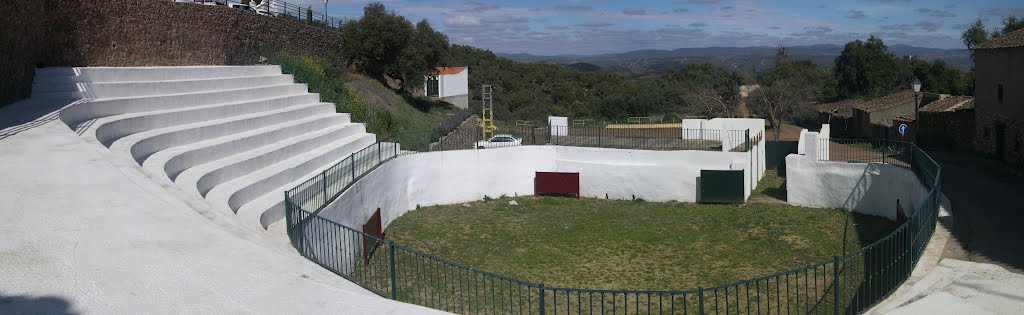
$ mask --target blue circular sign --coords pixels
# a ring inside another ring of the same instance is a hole
[[[907,127],[909,127],[905,124],[900,124],[898,128],[898,130],[901,135],[905,135]]]

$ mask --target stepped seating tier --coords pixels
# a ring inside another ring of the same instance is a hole
[[[81,135],[137,162],[147,173],[164,177],[192,197],[203,200],[213,208],[235,214],[242,224],[262,230],[283,219],[283,191],[312,177],[355,152],[375,143],[377,137],[367,132],[362,124],[352,122],[349,114],[337,113],[335,104],[321,102],[318,94],[310,93],[305,84],[296,83],[291,75],[283,74],[278,66],[210,66],[206,67],[152,67],[120,68],[102,67],[37,69],[33,84],[33,98],[49,100],[70,100],[58,116],[62,121]]]

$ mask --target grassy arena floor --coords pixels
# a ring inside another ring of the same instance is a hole
[[[400,244],[460,263],[529,282],[543,282],[548,286],[600,289],[693,289],[699,286],[707,287],[774,273],[829,259],[861,247],[883,236],[897,226],[888,220],[836,210],[803,208],[779,204],[715,205],[529,196],[497,199],[471,203],[420,208],[401,217],[387,227],[387,237]],[[509,205],[510,200],[518,201],[518,206]]]

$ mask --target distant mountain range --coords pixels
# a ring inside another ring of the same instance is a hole
[[[753,66],[760,72],[766,71],[771,65],[777,50],[775,46],[754,46],[750,47],[718,47],[684,48],[672,50],[639,50],[622,53],[590,55],[565,55],[543,56],[528,54],[497,54],[521,62],[535,63],[539,62],[561,64],[585,71],[606,70],[622,74],[628,78],[636,78],[655,75],[668,69],[677,68],[686,63],[710,61],[714,64],[734,68],[744,65]],[[910,55],[927,60],[942,59],[954,68],[966,71],[974,64],[967,49],[936,49],[897,44],[888,46],[889,50],[898,56]],[[822,66],[833,66],[835,58],[841,53],[843,46],[828,44],[788,47],[791,58],[809,59]]]

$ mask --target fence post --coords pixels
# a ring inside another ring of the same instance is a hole
[[[745,150],[743,151],[749,151],[750,149],[750,131],[751,130],[747,129],[745,131]]]
[[[704,291],[703,287],[699,287],[699,305],[698,303],[699,309],[699,314],[704,314]]]
[[[397,290],[395,269],[395,259],[394,242],[388,241],[390,257],[390,270],[391,292],[391,299],[396,301],[397,297]]]
[[[323,191],[322,191],[324,202],[322,206],[324,207],[327,205],[328,201],[327,184],[326,175],[327,171],[323,171],[325,172],[321,173],[322,177],[322,187]]]
[[[545,314],[545,309],[544,288],[544,283],[540,283],[539,286],[539,298],[540,314],[543,315]]]
[[[840,285],[839,276],[839,257],[834,255],[833,266],[833,272],[834,276],[833,279],[833,283],[834,295],[833,293],[834,301],[834,314],[840,314],[840,303],[839,305],[840,294],[839,283]]]
[[[536,128],[532,127],[530,127],[531,133],[531,144],[536,145],[536,138],[535,134]]]
[[[355,173],[355,161],[354,154],[353,154],[349,156],[350,164],[351,181],[353,184],[356,176]]]
[[[380,142],[377,142],[378,148],[377,147],[378,155],[378,163],[379,165],[382,161],[382,157],[381,144]]]
[[[298,241],[295,236],[296,233],[295,228],[293,225],[294,221],[293,214],[294,216],[294,211],[292,207],[288,191],[285,191],[284,194],[285,217],[286,225],[286,230],[289,238],[293,245],[294,246],[298,247]]]
[[[887,141],[887,139],[882,139],[882,150],[880,150],[881,154],[881,163],[885,164],[886,158],[886,150],[888,150]]]

